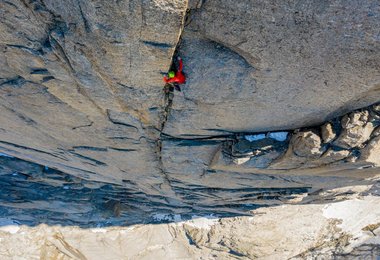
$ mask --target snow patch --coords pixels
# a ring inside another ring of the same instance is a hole
[[[269,138],[282,142],[286,140],[288,136],[288,132],[272,132],[265,134],[263,134],[247,135],[243,137],[250,142],[261,140],[267,138]]]
[[[208,230],[210,230],[213,225],[218,224],[216,223],[220,220],[211,215],[207,216],[194,216],[193,215],[192,220],[186,221],[183,223],[193,227]]]
[[[251,142],[264,139],[266,138],[266,135],[264,134],[258,134],[254,135],[246,135],[245,138],[247,140],[250,142]]]
[[[340,202],[327,205],[323,208],[323,214],[326,218],[339,219],[343,222],[337,226],[342,229],[342,231],[352,235],[353,247],[361,243],[363,239],[367,238],[365,231],[361,230],[365,227],[371,224],[375,224],[380,222],[380,207],[373,207],[380,204],[380,197],[372,196],[368,196],[363,199],[357,199]],[[373,236],[372,234],[368,234],[369,237]]]
[[[182,221],[182,219],[180,215],[178,214],[154,214],[153,217],[154,221],[171,221],[178,222]]]
[[[92,231],[90,232],[97,233],[107,233],[107,229],[101,228],[94,228],[90,230]]]
[[[219,221],[219,218],[214,217],[211,213],[211,215],[201,216],[196,215],[192,216],[192,219],[190,220],[183,221],[180,214],[154,214],[153,217],[154,221],[160,222],[164,221],[167,222],[176,222],[175,226],[176,225],[181,225],[185,224],[196,228],[199,228],[208,230]]]
[[[7,232],[13,234],[17,233],[20,230],[19,223],[10,219],[0,219],[0,231]]]
[[[269,132],[268,137],[276,140],[281,142],[286,140],[288,135],[288,132],[272,132],[274,133],[270,133]]]

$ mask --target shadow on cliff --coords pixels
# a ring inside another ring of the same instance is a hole
[[[172,202],[167,198],[145,194],[137,190],[131,190],[122,186],[84,180],[56,170],[15,158],[2,155],[0,159],[0,226],[15,224],[34,226],[40,224],[87,227],[126,226],[136,224],[161,223],[176,222],[198,217],[229,217],[250,215],[249,211],[263,206],[268,206],[283,199],[289,199],[295,195],[307,192],[309,188],[279,188],[207,189],[189,187],[189,190],[178,191],[187,203],[180,204]],[[215,197],[221,192],[229,193],[231,197],[236,196],[232,201],[221,202],[217,205],[198,205],[196,196]],[[258,204],[252,203],[252,197],[262,202]]]
[[[249,211],[262,207],[277,206],[287,202],[304,204],[309,203],[318,204],[344,200],[349,191],[342,194],[333,192],[315,187],[288,187],[284,186],[275,188],[276,179],[273,179],[273,188],[263,188],[258,182],[256,187],[240,188],[232,189],[195,187],[191,185],[186,189],[175,191],[183,199],[183,203],[173,201],[169,198],[145,194],[140,191],[128,189],[120,185],[110,184],[81,179],[65,173],[36,164],[0,154],[0,226],[17,225],[35,226],[40,224],[70,226],[78,226],[84,228],[115,226],[127,226],[137,224],[154,224],[176,222],[202,217],[211,218],[220,218],[252,215]],[[380,181],[371,189],[380,196]],[[325,186],[332,185],[325,179],[320,182]],[[353,183],[348,181],[349,186],[363,185],[363,183]],[[216,199],[223,196],[225,199]]]

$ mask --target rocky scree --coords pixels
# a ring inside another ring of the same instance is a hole
[[[211,168],[219,169],[234,165],[234,169],[238,171],[238,167],[245,168],[254,168],[276,170],[285,170],[321,168],[325,167],[339,169],[339,168],[352,169],[376,167],[380,167],[379,144],[379,134],[380,116],[379,105],[376,104],[365,109],[357,110],[318,127],[309,128],[290,131],[286,140],[279,141],[270,137],[270,134],[257,134],[253,136],[242,135],[242,134],[236,136],[235,140],[227,141],[222,144],[213,161]]]

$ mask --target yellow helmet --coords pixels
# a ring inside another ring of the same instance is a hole
[[[175,72],[174,71],[170,71],[168,74],[169,79],[170,78],[174,78],[175,76]]]

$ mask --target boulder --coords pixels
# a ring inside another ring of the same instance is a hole
[[[361,153],[359,161],[369,163],[371,163],[373,166],[378,167],[380,166],[380,136],[375,136],[366,146],[366,147],[361,150]]]
[[[301,132],[294,134],[290,142],[291,148],[294,154],[300,157],[313,158],[318,158],[323,152],[323,150],[321,146],[321,140],[319,136],[313,132],[312,131],[308,131],[304,132]]]
[[[321,128],[322,139],[324,143],[329,143],[336,138],[336,133],[334,131],[331,123],[325,123]]]
[[[316,166],[325,165],[326,165],[340,161],[346,158],[350,155],[350,151],[346,150],[342,150],[336,151],[330,148],[330,149],[325,152],[319,159],[313,162]]]
[[[374,129],[374,124],[368,121],[369,119],[369,113],[366,109],[365,111],[360,111],[352,113],[343,117],[341,123],[343,130],[342,132],[334,143],[336,145],[347,149],[351,148],[358,147],[368,140],[370,138],[371,134]]]

